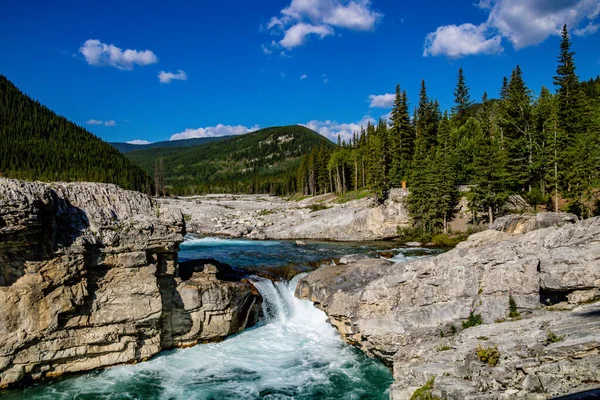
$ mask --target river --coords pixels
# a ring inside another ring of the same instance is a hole
[[[167,351],[147,362],[134,365],[119,366],[59,380],[39,383],[25,389],[0,393],[0,398],[9,400],[36,399],[50,400],[135,399],[154,400],[215,399],[388,399],[388,386],[393,381],[391,371],[383,365],[342,342],[336,330],[328,324],[326,315],[307,301],[298,300],[293,293],[300,275],[288,282],[274,282],[258,277],[252,279],[263,298],[263,319],[260,324],[218,343],[198,345],[192,348]],[[428,250],[393,248],[393,243],[347,243],[309,242],[303,247],[289,241],[254,241],[188,237],[181,247],[180,259],[213,258],[236,267],[276,268],[283,265],[306,265],[352,253],[375,253],[383,251],[391,252],[394,259],[399,260],[427,255]]]

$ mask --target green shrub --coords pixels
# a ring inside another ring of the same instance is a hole
[[[512,318],[516,318],[520,316],[520,314],[518,311],[516,302],[512,296],[512,294],[509,294],[509,317]]]
[[[467,320],[468,321],[463,321],[462,324],[463,329],[465,329],[480,325],[483,323],[482,319],[481,314],[476,314],[475,315],[473,311],[471,311]]]
[[[446,344],[443,344],[439,346],[438,345],[437,350],[438,352],[447,351],[452,349],[452,347]]]
[[[489,340],[489,338],[485,336],[480,336],[476,339],[480,340],[485,341]]]
[[[400,225],[397,229],[397,234],[399,239],[403,242],[414,242],[427,243],[431,242],[433,234],[420,228],[410,227],[400,227]]]
[[[500,353],[497,346],[484,347],[479,344],[475,351],[480,361],[487,363],[490,367],[494,367],[498,364],[500,357]]]
[[[314,212],[327,209],[330,207],[326,205],[321,203],[315,203],[317,204],[312,204],[307,207],[312,211],[310,212]]]
[[[431,392],[433,388],[435,377],[433,377],[427,381],[427,383],[420,388],[415,391],[409,400],[442,400],[438,396],[434,396]]]
[[[547,332],[546,345],[550,345],[549,344],[563,341],[565,338],[565,336],[563,335],[559,336],[557,335],[553,332],[549,330]]]

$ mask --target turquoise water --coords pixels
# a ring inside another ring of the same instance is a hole
[[[264,319],[259,326],[244,331],[220,343],[198,345],[192,348],[165,352],[146,363],[113,367],[108,369],[32,386],[22,390],[0,393],[1,399],[79,399],[159,399],[172,400],[195,399],[387,399],[392,377],[389,369],[342,342],[337,332],[326,321],[327,317],[309,302],[296,299],[293,294],[297,281],[297,277],[290,282],[273,282],[259,278],[254,279],[255,285],[262,295]],[[180,259],[213,258],[236,267],[255,266],[274,268],[283,263],[308,263],[352,253],[364,253],[382,251],[394,246],[389,243],[365,244],[310,243],[300,248],[292,242],[277,241],[254,242],[241,240],[203,239],[188,238],[180,254]],[[396,260],[423,254],[416,250],[394,249],[393,253]]]

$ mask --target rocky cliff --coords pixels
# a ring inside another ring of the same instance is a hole
[[[184,279],[179,277],[177,254],[186,227],[181,212],[164,210],[143,194],[123,190],[113,185],[89,183],[48,184],[24,182],[0,178],[0,317],[0,389],[18,382],[99,368],[116,364],[143,361],[166,348],[191,345],[201,341],[216,340],[240,330],[257,319],[260,299],[251,284],[240,280],[224,282],[216,278],[213,266]]]
[[[600,298],[600,217],[576,223],[557,222],[555,217],[549,228],[536,230],[533,221],[526,234],[514,234],[493,230],[476,234],[453,250],[435,257],[397,264],[371,259],[343,265],[323,267],[299,281],[296,293],[298,297],[311,300],[326,313],[346,341],[393,366],[396,381],[391,391],[393,399],[408,399],[416,389],[435,376],[433,391],[443,398],[458,399],[544,398],[600,385],[600,306],[593,302]],[[500,358],[497,365],[489,366],[480,361],[475,352],[478,345],[488,349],[498,348]],[[511,296],[516,303],[518,318],[509,318],[509,300]],[[557,343],[546,342],[549,332],[556,333]],[[483,325],[470,328],[481,321]]]

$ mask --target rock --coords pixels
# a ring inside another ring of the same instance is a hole
[[[526,233],[534,230],[562,226],[566,224],[572,224],[578,221],[577,215],[566,213],[543,212],[545,213],[529,214],[511,214],[499,218],[490,225],[490,229],[510,233]]]
[[[512,235],[498,231],[486,231],[472,236],[453,250],[438,256],[391,265],[383,260],[367,259],[345,265],[321,267],[299,281],[295,296],[311,301],[326,313],[345,341],[393,366],[396,380],[391,394],[394,399],[410,399],[410,393],[436,374],[436,389],[449,399],[521,398],[525,385],[532,390],[542,386],[547,393],[562,394],[593,385],[598,379],[598,351],[600,345],[597,318],[600,312],[597,305],[584,306],[570,305],[571,311],[547,311],[543,305],[569,301],[577,303],[593,301],[597,296],[600,283],[600,217],[562,226],[536,230],[520,235]],[[480,367],[473,353],[479,336],[494,337],[503,357],[499,368]],[[569,330],[572,340],[563,346],[556,343],[545,347],[540,341],[549,326],[560,334]],[[484,326],[464,330],[458,337],[448,337],[468,319],[470,313],[481,315]],[[508,319],[508,297],[513,296],[523,320],[498,324],[493,322]],[[518,365],[529,357],[538,361],[528,381]],[[565,367],[557,376],[556,382],[549,381],[550,372]],[[576,371],[581,377],[570,383],[568,371]],[[441,345],[452,350],[438,351]],[[473,382],[464,381],[467,375]]]
[[[246,237],[252,239],[294,240],[299,239],[319,239],[345,241],[377,240],[397,237],[397,226],[407,226],[410,222],[404,200],[408,193],[407,189],[392,189],[384,203],[380,205],[373,197],[350,201],[341,205],[332,201],[332,196],[328,195],[319,198],[327,208],[314,213],[305,205],[314,203],[315,198],[307,199],[301,202],[287,201],[277,197],[261,195],[244,195],[236,196],[235,200],[226,195],[208,195],[199,197],[162,199],[158,200],[161,208],[174,211],[185,210],[186,215],[190,215],[188,231],[196,234],[236,237]],[[215,219],[222,221],[223,225],[215,224]]]
[[[370,257],[366,254],[352,254],[350,255],[346,255],[340,258],[339,264],[345,265],[358,262],[359,261]]]
[[[306,246],[306,243],[302,241],[298,240],[296,242],[297,247],[298,246]]]
[[[179,276],[177,254],[185,232],[185,224],[181,211],[164,209],[144,194],[123,190],[114,185],[91,183],[34,183],[0,178],[0,311],[0,389],[21,381],[55,377],[67,373],[82,372],[117,364],[144,361],[166,348],[210,340],[217,340],[255,322],[259,299],[249,283],[224,283],[214,274],[204,274],[185,283]]]
[[[600,298],[600,289],[598,288],[587,290],[579,290],[572,292],[567,295],[568,303],[571,304],[578,304],[589,303],[594,301]]]
[[[404,243],[405,246],[410,247],[421,247],[423,244],[419,242],[413,242],[415,241],[411,242]]]

